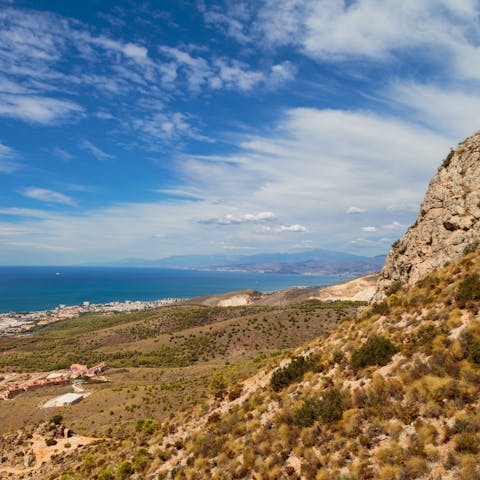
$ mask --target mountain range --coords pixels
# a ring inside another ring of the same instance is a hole
[[[137,258],[130,258],[116,262],[115,266],[135,266],[180,269],[189,269],[223,271],[237,271],[271,273],[332,275],[361,275],[380,270],[385,262],[385,255],[380,255],[373,257],[354,255],[349,253],[318,249],[308,251],[292,253],[264,253],[249,255],[188,255],[172,256],[155,260],[149,260]]]

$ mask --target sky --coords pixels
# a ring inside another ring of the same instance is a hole
[[[306,251],[321,248],[367,255],[384,254],[416,218],[427,184],[450,149],[480,128],[480,2],[476,0],[252,0],[221,1],[191,0],[135,1],[84,0],[79,2],[0,0],[0,265],[52,265],[109,263],[128,258],[157,259],[172,255]]]

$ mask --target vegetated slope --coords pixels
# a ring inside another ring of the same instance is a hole
[[[467,480],[480,478],[478,456],[480,441],[480,251],[476,250],[459,261],[429,275],[406,291],[400,290],[355,319],[344,320],[327,339],[321,339],[298,351],[306,360],[301,362],[294,360],[285,368],[259,376],[242,386],[249,392],[235,400],[218,401],[217,406],[187,428],[171,423],[162,435],[179,427],[179,433],[155,437],[149,443],[152,459],[144,478],[222,478],[391,479],[438,478]]]
[[[383,268],[375,297],[376,302],[382,300],[390,286],[398,282],[411,284],[417,281],[433,270],[442,267],[444,263],[460,258],[463,254],[465,247],[480,240],[480,132],[478,132],[461,143],[456,150],[450,152],[431,181],[422,203],[417,221],[411,226],[402,239],[395,243],[388,255]]]
[[[340,321],[356,311],[360,303],[348,302],[325,303],[313,301],[280,307],[256,306],[224,307],[202,307],[189,305],[177,307],[168,307],[126,315],[100,317],[96,316],[86,317],[59,322],[26,337],[0,339],[0,373],[12,371],[36,372],[69,367],[71,363],[85,363],[89,365],[104,359],[109,367],[105,374],[109,382],[92,381],[84,385],[85,390],[93,393],[69,408],[43,410],[38,407],[55,396],[73,390],[70,385],[44,388],[22,393],[10,400],[0,402],[0,435],[23,427],[23,433],[7,438],[4,444],[12,454],[4,463],[0,462],[0,479],[4,468],[23,464],[24,455],[30,455],[30,434],[36,430],[35,425],[57,413],[62,413],[66,427],[83,436],[119,439],[135,437],[135,425],[138,418],[149,418],[157,425],[168,419],[170,415],[190,412],[197,406],[205,403],[217,383],[229,385],[252,375],[266,364],[290,349],[327,333]],[[54,467],[48,462],[39,470],[36,462],[29,474],[32,478],[41,479],[46,471]],[[61,469],[60,459],[55,469]],[[54,450],[44,444],[43,448]],[[19,478],[27,478],[24,473]],[[82,478],[90,478],[86,473]]]
[[[346,319],[326,338],[316,340],[244,381],[227,386],[221,375],[212,379],[212,390],[217,395],[188,414],[178,414],[146,430],[142,419],[137,422],[135,432],[99,440],[95,446],[86,446],[60,461],[55,470],[71,476],[63,478],[109,478],[156,479],[161,478],[196,479],[315,479],[352,480],[455,479],[468,480],[480,478],[478,458],[480,437],[480,250],[476,250],[459,261],[432,273],[408,289],[401,289],[355,318]]]

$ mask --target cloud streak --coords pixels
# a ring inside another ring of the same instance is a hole
[[[59,192],[47,189],[35,187],[28,187],[21,192],[23,196],[44,202],[49,203],[60,204],[74,207],[78,205],[72,198]]]
[[[91,142],[85,139],[80,142],[79,147],[88,152],[95,158],[102,161],[112,159],[115,157],[112,155],[108,154],[96,146]]]
[[[275,213],[267,211],[254,214],[249,213],[237,216],[232,214],[227,214],[223,216],[219,217],[206,219],[197,221],[200,223],[206,224],[223,225],[237,225],[249,223],[260,223],[273,220],[276,218]]]
[[[18,162],[18,155],[12,148],[0,143],[0,174],[7,174],[12,173],[22,168]]]

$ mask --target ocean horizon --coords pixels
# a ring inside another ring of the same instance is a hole
[[[264,292],[274,291],[296,286],[305,287],[324,286],[352,278],[351,276],[301,275],[267,273],[233,272],[197,270],[183,270],[148,267],[28,266],[0,266],[0,313],[15,312],[26,312],[52,309],[60,305],[77,305],[86,301],[96,304],[117,301],[147,301],[165,298],[188,298],[245,289],[252,289]]]

